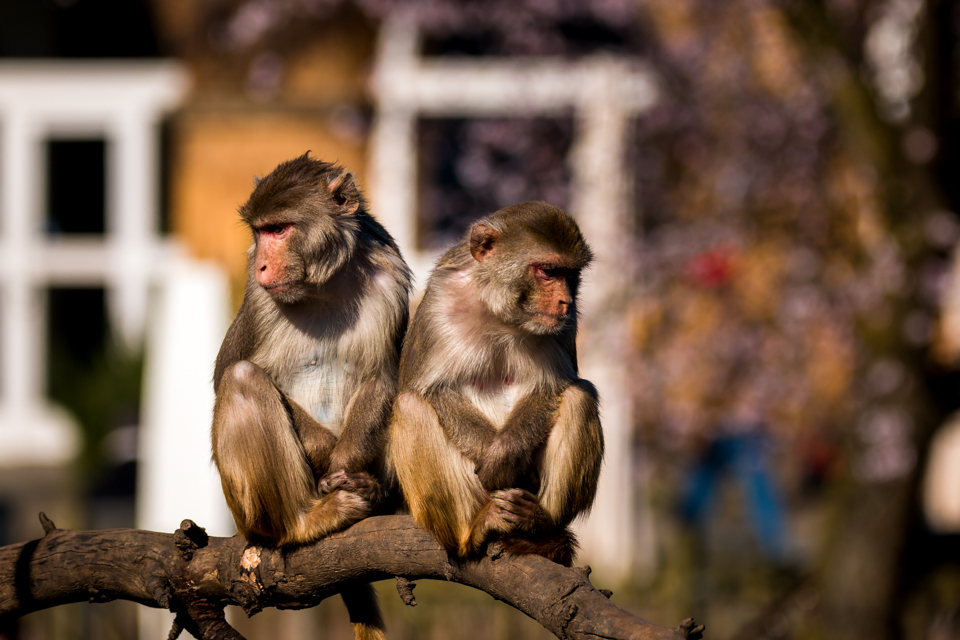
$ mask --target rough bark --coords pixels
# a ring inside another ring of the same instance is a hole
[[[607,593],[596,590],[588,580],[589,568],[569,569],[537,556],[515,556],[503,553],[494,543],[478,561],[456,562],[408,516],[371,517],[334,536],[288,552],[248,546],[243,538],[208,538],[202,528],[186,519],[174,535],[138,530],[75,531],[59,530],[41,514],[46,535],[40,539],[0,548],[0,627],[5,620],[70,602],[124,599],[178,613],[172,637],[183,629],[203,640],[243,638],[224,621],[223,605],[237,604],[251,615],[266,607],[291,609],[311,607],[356,581],[373,581],[396,577],[400,597],[408,604],[414,604],[412,579],[435,579],[452,581],[478,588],[528,614],[560,639],[615,638],[642,640],[676,640],[700,638],[702,629],[689,619],[676,628],[656,626],[612,604]]]

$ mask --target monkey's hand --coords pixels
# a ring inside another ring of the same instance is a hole
[[[487,525],[489,529],[504,533],[531,528],[535,521],[535,514],[539,505],[536,496],[526,490],[517,488],[512,488],[489,492],[490,503],[487,515]]]
[[[484,453],[483,458],[475,465],[475,471],[483,488],[487,491],[495,491],[515,486],[519,477],[528,468],[530,461],[527,453],[512,445],[509,439],[498,437],[490,445]]]
[[[380,485],[372,475],[366,472],[348,472],[342,469],[324,477],[319,481],[318,486],[320,493],[325,495],[337,490],[341,490],[356,494],[374,506],[380,501],[381,495]]]

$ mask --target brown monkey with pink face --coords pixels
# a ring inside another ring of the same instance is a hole
[[[390,426],[390,458],[413,518],[460,558],[476,554],[493,535],[502,539],[508,552],[540,554],[567,565],[572,562],[576,543],[567,525],[593,505],[604,448],[595,388],[578,376],[576,351],[577,295],[581,273],[593,257],[576,223],[559,209],[539,201],[509,207],[473,223],[465,239],[440,257],[405,341],[400,364],[400,388]]]
[[[410,272],[391,237],[368,212],[352,175],[340,167],[305,156],[283,163],[259,182],[239,213],[253,234],[244,299],[217,356],[214,378],[216,397],[212,434],[213,453],[226,499],[240,533],[253,543],[284,546],[304,544],[344,528],[376,512],[386,490],[382,485],[386,429],[396,389],[400,345],[407,325]],[[342,591],[358,638],[383,638],[383,627],[372,586],[361,585]]]

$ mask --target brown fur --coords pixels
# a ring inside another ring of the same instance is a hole
[[[376,512],[390,486],[384,486],[383,457],[390,408],[396,392],[399,349],[407,324],[410,273],[391,237],[367,211],[352,175],[337,166],[312,159],[306,155],[282,164],[260,182],[239,212],[253,233],[244,301],[224,340],[215,367],[216,400],[212,432],[213,455],[238,531],[254,543],[283,546],[304,544],[330,534]],[[363,585],[343,592],[358,638],[384,638],[382,620],[371,586]]]
[[[516,553],[537,553],[566,564],[572,562],[576,544],[568,526],[575,517],[589,509],[595,496],[603,450],[596,393],[591,384],[578,378],[575,345],[577,326],[576,298],[582,271],[593,257],[572,218],[546,203],[525,203],[502,210],[475,223],[464,239],[439,259],[404,344],[400,368],[400,392],[391,418],[389,457],[413,517],[452,552],[463,558],[479,552],[491,536],[503,537],[505,548]]]

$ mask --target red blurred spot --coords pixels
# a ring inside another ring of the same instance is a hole
[[[687,264],[684,271],[686,276],[693,284],[705,288],[717,288],[725,285],[732,279],[734,271],[734,256],[732,251],[726,248],[721,248],[708,251],[698,255],[691,259]]]

